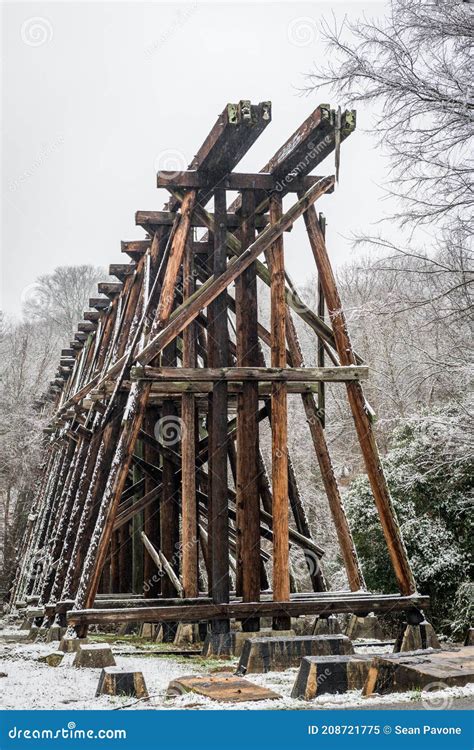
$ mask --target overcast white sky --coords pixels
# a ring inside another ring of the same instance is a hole
[[[383,14],[384,3],[198,2],[173,3],[111,2],[3,2],[2,51],[2,196],[1,309],[15,315],[35,278],[59,265],[87,263],[106,266],[121,261],[120,239],[140,239],[144,233],[134,225],[134,212],[139,209],[161,209],[166,196],[155,188],[156,165],[163,168],[168,150],[177,151],[188,163],[227,102],[243,99],[272,100],[273,120],[238,168],[257,172],[285,139],[320,102],[328,101],[327,91],[301,98],[297,91],[314,62],[322,62],[325,51],[317,28],[322,15]],[[351,257],[347,235],[370,226],[389,210],[378,185],[386,181],[387,164],[369,136],[361,131],[370,125],[369,113],[358,107],[358,130],[342,146],[341,182],[335,194],[322,199],[317,206],[328,218],[328,246],[336,265]],[[298,283],[314,273],[313,262],[301,227],[286,236],[287,268]],[[317,172],[334,173],[333,158],[329,158]]]

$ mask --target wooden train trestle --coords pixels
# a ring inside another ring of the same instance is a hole
[[[211,633],[225,638],[231,617],[239,618],[245,630],[257,630],[260,616],[273,616],[275,629],[288,628],[290,616],[310,613],[383,611],[421,606],[426,599],[418,596],[389,495],[360,381],[368,375],[351,343],[325,244],[324,220],[313,207],[318,197],[334,190],[334,177],[309,174],[355,129],[355,111],[345,111],[340,120],[328,106],[320,104],[258,173],[237,173],[234,168],[271,120],[271,104],[228,103],[186,172],[158,172],[157,186],[167,188],[172,196],[163,211],[137,211],[135,223],[146,231],[145,239],[121,243],[131,262],[110,266],[110,274],[120,281],[101,283],[69,348],[62,351],[59,370],[44,400],[54,401],[41,478],[25,536],[13,592],[13,603],[36,594],[49,622],[69,623],[83,636],[90,623],[136,621],[172,623],[209,620]],[[368,595],[329,455],[324,429],[324,381],[344,382],[382,528],[401,595]],[[351,590],[329,593],[319,560],[324,552],[312,537],[287,445],[287,394],[300,394]],[[284,233],[302,216],[318,272],[320,302],[315,313],[301,302],[284,269]],[[304,550],[313,593],[300,594],[291,590],[290,544]],[[293,318],[296,313],[313,331],[318,368],[305,367]],[[271,330],[258,321],[257,278],[270,288]],[[268,473],[259,443],[259,424],[266,419],[271,424],[272,458]],[[283,210],[282,197],[293,194],[291,209]],[[271,541],[272,557],[262,546],[261,539]],[[237,191],[238,198],[229,205],[227,191]]]

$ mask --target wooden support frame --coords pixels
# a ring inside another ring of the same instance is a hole
[[[58,372],[38,408],[52,399],[56,413],[47,429],[48,459],[36,501],[37,509],[18,572],[15,596],[36,592],[47,611],[47,623],[54,615],[64,625],[67,600],[74,596],[74,609],[67,618],[82,636],[91,622],[112,623],[115,608],[97,609],[99,588],[125,600],[132,587],[132,550],[143,555],[142,539],[131,540],[128,530],[144,517],[143,541],[148,551],[133,586],[145,592],[140,606],[118,608],[129,622],[162,622],[171,637],[175,622],[208,620],[215,648],[227,650],[230,617],[241,619],[244,629],[257,630],[260,616],[273,616],[275,628],[289,628],[291,616],[334,612],[411,611],[428,604],[426,598],[414,594],[415,585],[390,500],[361,386],[369,371],[352,348],[324,241],[325,224],[312,205],[319,197],[334,191],[334,178],[308,174],[355,127],[354,113],[344,112],[340,134],[334,111],[321,104],[258,173],[238,173],[234,167],[272,118],[269,103],[242,102],[225,108],[187,170],[178,175],[158,174],[158,184],[172,194],[163,211],[137,212],[136,221],[149,233],[145,239],[121,243],[132,262],[111,264],[109,271],[119,279],[98,284],[100,297],[92,297],[69,349],[62,350]],[[345,383],[377,508],[402,595],[393,597],[359,594],[365,585],[324,436],[325,382]],[[300,393],[352,593],[331,594],[318,562],[324,552],[313,539],[287,444],[287,397]],[[284,268],[283,235],[303,215],[318,271],[318,310],[301,310],[299,298]],[[301,547],[317,570],[308,569],[315,594],[292,595],[291,544]],[[317,367],[306,369],[290,307],[317,336]],[[257,277],[270,287],[271,323],[269,332],[258,319]],[[258,440],[262,418],[268,418],[272,432],[271,486]],[[180,441],[169,447],[154,426],[166,418],[180,424]],[[273,546],[273,577],[268,595],[265,563],[269,561],[266,545]],[[298,200],[283,213],[282,197],[297,192]],[[38,560],[46,565],[42,574],[33,578],[27,573]],[[228,208],[225,194],[238,189],[238,199]],[[229,321],[236,320],[235,342],[229,338]],[[161,572],[154,586],[147,586],[158,566]],[[264,346],[270,348],[270,366],[265,362]],[[208,597],[203,597],[205,572],[208,578]],[[239,601],[232,592],[234,571]],[[176,593],[185,598],[181,607],[176,604]],[[204,206],[214,196],[212,213]],[[296,529],[288,522],[291,508]],[[207,229],[204,238],[193,227]]]

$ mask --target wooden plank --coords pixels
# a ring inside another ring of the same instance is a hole
[[[408,595],[416,591],[416,586],[393,507],[376,442],[371,419],[360,383],[346,383],[348,398],[372,491],[378,512],[389,553],[401,593]],[[355,364],[355,357],[335,279],[316,212],[311,205],[304,215],[305,223],[333,330],[341,365],[348,366]]]

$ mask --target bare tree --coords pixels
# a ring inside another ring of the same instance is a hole
[[[391,0],[388,16],[380,18],[362,18],[354,22],[344,21],[342,26],[324,21],[322,27],[323,35],[328,45],[328,64],[311,72],[308,77],[310,90],[328,84],[340,95],[347,97],[352,102],[362,101],[375,104],[375,117],[374,131],[381,145],[390,154],[392,166],[391,190],[404,200],[404,211],[396,216],[404,224],[456,221],[460,229],[469,230],[471,218],[469,212],[473,205],[471,141],[473,135],[472,48],[474,33],[472,6],[460,0]]]
[[[96,286],[98,282],[104,280],[105,273],[103,269],[89,265],[82,265],[78,266],[61,266],[56,268],[52,274],[40,276],[36,282],[33,295],[25,302],[24,313],[26,319],[53,323],[62,338],[70,337],[74,331],[76,324],[82,319],[83,311],[88,308],[88,298],[97,291]]]

